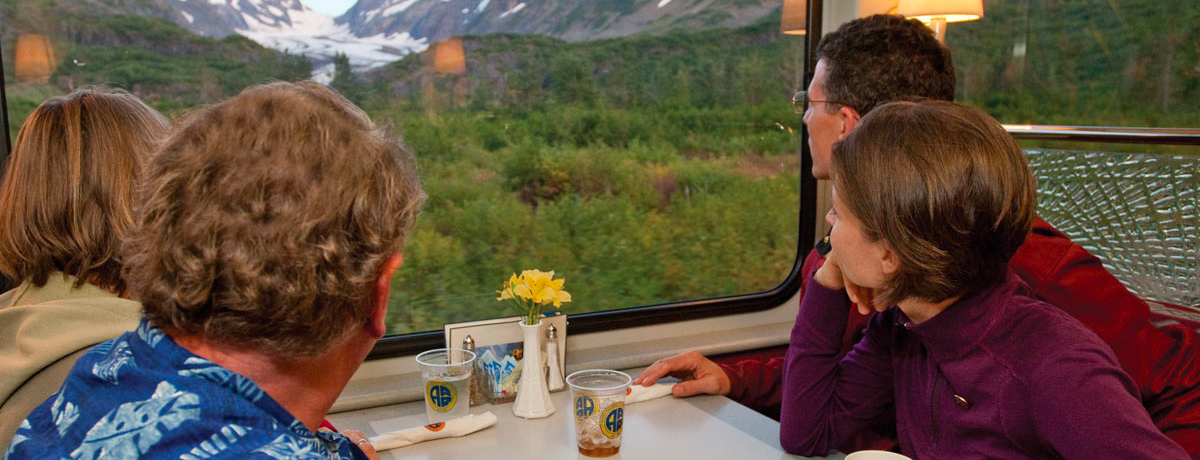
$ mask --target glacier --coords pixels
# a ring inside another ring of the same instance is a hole
[[[360,72],[376,68],[402,58],[410,53],[423,51],[430,46],[426,38],[415,38],[406,32],[360,37],[351,32],[347,24],[336,24],[333,16],[315,11],[297,2],[281,11],[278,3],[270,0],[243,0],[225,5],[235,9],[242,17],[247,27],[234,29],[240,34],[266,47],[308,57],[314,62],[312,79],[327,84],[332,80],[334,71],[333,59],[336,54],[341,53],[347,55],[353,71]],[[388,10],[393,10],[401,5],[408,6],[416,0],[405,0],[398,5],[392,5]],[[260,18],[262,12],[270,12],[269,18]]]

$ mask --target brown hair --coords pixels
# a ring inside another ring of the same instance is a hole
[[[899,272],[875,294],[881,305],[890,305],[910,297],[937,303],[958,295],[971,295],[1002,281],[1007,271],[1007,264],[1030,231],[1036,205],[1035,183],[1022,150],[1000,124],[977,108],[949,102],[931,101],[918,103],[898,102],[881,105],[861,120],[863,124],[835,147],[831,161],[835,188],[852,213],[862,221],[864,236],[873,241],[886,241],[900,259]]]
[[[155,326],[172,328],[236,346],[253,347],[283,360],[312,357],[328,349],[353,326],[362,324],[369,317],[374,282],[388,257],[401,250],[424,196],[419,182],[415,158],[398,139],[377,128],[361,110],[329,88],[313,82],[255,85],[225,102],[203,108],[183,118],[149,166],[136,226],[126,248],[128,279],[144,305],[145,315]]]
[[[931,29],[917,20],[895,15],[878,14],[850,21],[822,37],[817,52],[818,58],[824,60],[827,69],[823,88],[827,98],[837,104],[824,104],[831,114],[841,104],[851,107],[864,116],[881,104],[897,100],[920,98],[950,101],[954,99],[956,79],[950,50],[939,42]]]
[[[30,279],[35,286],[43,287],[54,270],[76,276],[76,288],[86,282],[120,293],[125,289],[117,256],[121,239],[133,222],[132,205],[136,190],[136,180],[151,153],[170,125],[165,118],[129,93],[101,88],[80,88],[66,95],[50,98],[35,109],[20,129],[0,189],[0,271],[17,280]]]

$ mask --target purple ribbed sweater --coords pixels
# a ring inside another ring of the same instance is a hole
[[[1011,271],[1005,281],[992,289],[961,300],[922,324],[912,324],[896,306],[872,318],[862,341],[844,358],[838,352],[850,305],[844,292],[827,289],[811,279],[802,300],[784,366],[780,440],[786,451],[806,455],[823,455],[846,437],[877,420],[894,421],[903,453],[918,459],[1189,459],[1185,451],[1155,428],[1138,398],[1134,382],[1119,366],[1109,347],[1085,326],[1058,309],[1027,296],[1028,288]]]

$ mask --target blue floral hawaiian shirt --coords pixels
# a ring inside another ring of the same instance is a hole
[[[365,455],[342,434],[310,431],[251,380],[188,352],[144,319],[136,330],[95,346],[78,360],[60,390],[31,413],[19,428],[4,459],[201,459],[366,459]]]

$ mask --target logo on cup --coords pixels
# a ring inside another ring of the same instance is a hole
[[[425,428],[433,432],[437,432],[442,430],[445,426],[445,422],[437,422],[439,423],[434,423],[426,425],[425,424]]]
[[[624,402],[617,402],[606,408],[602,414],[600,427],[604,435],[609,438],[615,438],[620,435],[623,425]]]
[[[576,398],[575,403],[575,417],[582,419],[588,417],[594,413],[595,405],[594,400],[588,396],[581,396]]]
[[[457,399],[456,388],[448,382],[436,380],[430,380],[426,386],[426,398],[431,408],[438,412],[446,412],[451,410],[455,406]]]

